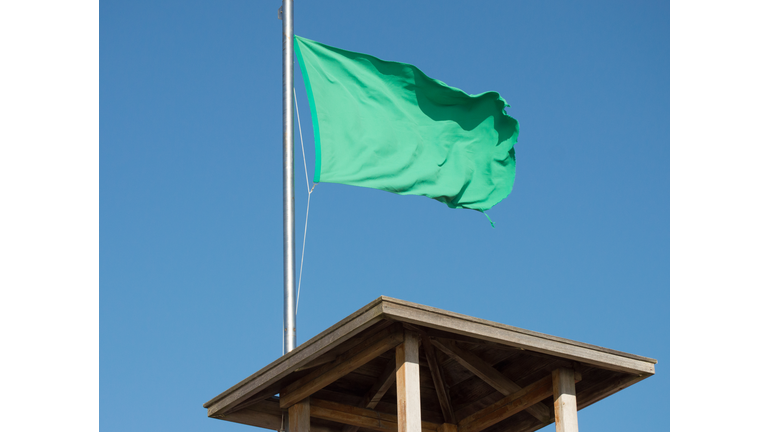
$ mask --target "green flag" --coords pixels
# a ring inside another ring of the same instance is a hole
[[[379,189],[403,195],[422,195],[438,200],[453,208],[488,210],[511,193],[515,176],[515,145],[519,131],[518,122],[504,112],[507,102],[495,91],[472,95],[428,77],[413,65],[381,60],[372,56],[336,48],[296,36],[295,46],[308,95],[314,130],[316,153],[315,182],[339,183]]]

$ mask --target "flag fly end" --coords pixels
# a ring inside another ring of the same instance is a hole
[[[495,229],[495,225],[494,223],[485,211],[482,211],[482,212],[486,217],[490,223],[493,229],[494,227]]]

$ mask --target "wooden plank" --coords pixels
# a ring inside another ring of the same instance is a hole
[[[456,424],[448,423],[443,423],[438,427],[437,432],[458,432],[457,426]]]
[[[396,378],[396,360],[394,356],[385,368],[380,380],[372,386],[367,395],[363,398],[364,406],[369,409],[375,408],[382,398],[395,382]]]
[[[310,400],[307,398],[291,406],[288,410],[289,423],[288,421],[289,432],[310,432]]]
[[[543,424],[531,416],[527,416],[528,418],[520,419],[516,417],[513,422],[511,419],[506,422],[501,422],[483,432],[532,432],[548,426]],[[554,416],[550,423],[550,424],[554,422]]]
[[[506,376],[514,376],[515,384],[524,387],[546,376],[551,375],[551,371],[559,367],[567,367],[572,362],[563,359],[547,360],[523,355],[516,358],[514,362],[500,368],[498,364],[494,367]],[[462,419],[505,397],[482,381],[483,386],[476,385],[470,386],[463,384],[457,387],[458,396],[451,387],[451,396],[457,418]],[[551,417],[551,406],[544,404],[549,409]],[[553,417],[549,421],[555,421]],[[606,371],[610,373],[616,372]]]
[[[477,376],[439,350],[438,361],[441,356],[449,359],[441,362],[443,370],[446,375],[446,382],[451,388],[462,385],[468,380],[470,381]],[[502,368],[518,362],[524,354],[522,350],[514,350],[514,352],[509,352],[495,351],[490,357],[487,355],[483,356],[477,355],[484,359],[486,363],[492,366],[507,376],[514,376],[506,373]],[[519,369],[514,369],[513,372],[517,371]],[[454,400],[454,408],[456,403]]]
[[[252,408],[244,409],[224,415],[219,419],[273,430],[281,430],[284,418],[280,410],[277,400],[264,400]],[[310,432],[339,432],[339,429],[330,428],[325,426],[317,425],[311,425]]]
[[[521,390],[521,387],[497,370],[469,351],[464,350],[457,346],[455,342],[451,341],[441,341],[436,339],[432,342],[434,346],[472,372],[505,396],[512,394]],[[526,411],[538,419],[543,423],[549,423],[550,419],[550,411],[544,404],[538,403],[527,407]]]
[[[505,396],[477,377],[458,363],[451,359],[450,363],[444,361],[444,365],[451,364],[462,368],[462,372],[470,374],[473,379],[464,381],[450,388],[451,398],[456,416],[461,419],[501,399]],[[513,382],[522,388],[551,373],[553,362],[545,359],[532,358],[524,354],[520,354],[511,358],[509,362],[504,362],[494,365],[485,360],[506,377],[515,377]],[[440,354],[445,355],[441,350]],[[563,362],[568,360],[559,360]]]
[[[281,390],[284,393],[289,393],[326,373],[330,370],[366,349],[383,338],[397,331],[400,332],[402,331],[399,326],[390,326],[375,333],[364,339],[355,338],[355,340],[349,341],[353,344],[343,352],[336,356],[333,362],[322,365],[309,373],[294,381]]]
[[[310,415],[313,417],[380,431],[385,432],[398,432],[398,416],[377,411],[323,400],[312,398],[310,405]],[[420,428],[429,432],[436,432],[440,424],[429,422],[421,422]]]
[[[389,361],[394,361],[394,350],[386,352],[372,361],[362,366],[353,372],[356,374],[362,375],[368,378],[372,378],[371,385],[380,378],[383,370]],[[394,362],[392,368],[394,371]]]
[[[648,375],[643,376],[635,375],[626,375],[619,377],[613,377],[602,380],[584,390],[578,389],[577,405],[580,410],[606,397],[650,376]],[[486,432],[532,432],[545,426],[537,421],[535,423],[524,419],[523,421],[497,431],[494,427]],[[583,380],[587,381],[586,374]],[[536,420],[531,418],[530,420]]]
[[[305,365],[296,369],[295,372],[311,369],[333,361],[338,357],[333,352],[329,352],[317,358],[316,358]]]
[[[290,374],[292,372],[328,352],[359,333],[382,321],[382,298],[380,297],[344,319],[263,368],[202,405],[208,409],[208,417],[219,417],[246,399]]]
[[[553,390],[552,385],[552,377],[550,375],[506,397],[482,410],[461,420],[458,426],[459,432],[478,432],[502,421],[520,412],[552,395]]]
[[[631,354],[514,327],[413,303],[387,297],[383,297],[382,308],[384,315],[390,319],[433,328],[511,346],[595,365],[609,369],[632,373],[653,373],[656,360]]]
[[[636,375],[626,375],[616,378],[611,378],[602,382],[598,385],[596,385],[579,393],[577,400],[578,409],[580,410],[615,393],[649,377],[651,375]]]
[[[381,399],[395,381],[396,371],[395,365],[396,365],[395,357],[393,357],[385,367],[379,379],[360,400],[358,407],[370,409],[375,409]],[[346,425],[342,428],[342,432],[357,432],[359,426]]]
[[[360,397],[355,395],[346,394],[331,390],[332,384],[314,394],[312,398],[320,399],[357,407],[359,406]],[[394,385],[387,393],[383,399],[377,405],[374,410],[396,416],[397,414],[397,409],[396,390]],[[426,409],[422,403],[421,415],[422,421],[433,422],[431,423],[439,424],[443,422],[442,415],[439,410],[439,406],[435,400],[434,406],[432,410]]]
[[[477,339],[477,338],[454,333],[416,325],[404,322],[403,326],[409,329],[420,332],[421,334],[425,334],[429,337],[434,338],[440,338],[480,345],[490,345],[495,347],[499,347],[507,349],[519,350],[519,348],[506,346],[483,340]]]
[[[434,349],[428,337],[424,337],[422,340],[422,344],[424,349],[433,383],[436,391],[445,423],[452,424],[456,424],[456,419],[450,401],[449,395],[445,385],[442,371],[434,353]]]
[[[375,341],[364,349],[351,356],[340,356],[340,360],[333,362],[327,370],[322,365],[323,372],[314,377],[313,373],[309,373],[313,378],[307,381],[300,380],[300,382],[289,385],[281,395],[280,402],[281,409],[289,407],[295,403],[310,396],[318,390],[347,374],[376,357],[389,350],[397,346],[403,342],[403,334],[400,332],[395,332]]]
[[[539,402],[553,395],[552,375],[550,374],[541,379],[510,395],[463,419],[459,423],[459,432],[476,432],[492,426],[522,411],[527,407]],[[552,422],[552,420],[543,425],[537,418],[537,426],[533,430],[538,429]],[[576,371],[575,378],[576,382],[580,381],[583,377]]]
[[[421,432],[421,417],[420,394],[418,336],[415,332],[406,329],[403,342],[396,349],[396,371],[398,419],[398,432]]]
[[[267,413],[249,409],[244,409],[228,414],[220,418],[220,419],[243,424],[269,429],[277,431],[281,429],[282,417],[279,415]]]
[[[245,401],[239,404],[230,410],[233,412],[241,410],[250,407],[278,394],[279,392],[279,384],[274,384],[259,392]]]
[[[575,373],[573,369],[567,368],[560,368],[552,371],[552,378],[554,405],[555,420],[557,432],[578,432],[577,410],[575,380]]]

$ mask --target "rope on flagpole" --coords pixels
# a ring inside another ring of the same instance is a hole
[[[309,188],[308,172],[306,162],[306,158],[301,127],[299,111],[297,101],[296,92],[293,88],[297,122],[299,130],[305,176],[308,193],[303,239],[301,258],[300,265],[300,270],[297,289],[296,306],[295,314],[298,315],[298,309],[302,279],[304,258],[308,221],[311,195],[317,185],[318,184],[313,182],[313,186]]]

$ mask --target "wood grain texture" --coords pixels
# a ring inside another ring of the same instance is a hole
[[[617,378],[610,378],[591,388],[579,393],[577,399],[577,404],[579,410],[584,408],[615,393],[649,377],[651,375],[625,375]]]
[[[310,432],[310,400],[307,398],[292,405],[288,410],[289,424],[288,423],[289,432]]]
[[[388,326],[388,327],[378,331],[376,333],[367,335],[368,337],[354,341],[355,343],[342,352],[337,354],[332,362],[323,364],[303,376],[298,378],[282,389],[281,393],[290,393],[323,375],[335,367],[347,361],[351,358],[370,347],[384,338],[396,332],[401,332],[401,330],[395,326]]]
[[[274,430],[280,430],[282,426],[281,424],[284,419],[278,404],[277,400],[264,400],[250,408],[242,409],[236,412],[233,412],[222,417],[222,420]],[[319,425],[311,425],[310,432],[339,432],[339,429],[331,428]]]
[[[382,296],[382,309],[385,317],[394,320],[450,332],[511,346],[539,352],[629,373],[653,373],[656,360],[571,340],[522,329],[426,306]]]
[[[495,425],[514,415],[519,413],[535,403],[539,403],[543,400],[553,395],[552,375],[548,374],[539,380],[512,394],[463,419],[459,423],[459,432],[477,432]],[[552,418],[546,423],[542,423],[534,417],[530,416],[528,417],[537,421],[532,430],[539,429],[552,422]],[[580,381],[582,378],[580,374],[576,373],[574,378],[576,382]]]
[[[429,337],[423,337],[422,344],[429,367],[430,372],[437,395],[445,423],[452,424],[456,424],[456,420],[444,379],[442,370],[438,362],[432,345],[430,341]]]
[[[434,340],[432,344],[439,349],[476,375],[488,384],[504,395],[507,396],[521,390],[521,387],[471,352],[460,348],[452,341],[446,341]],[[529,413],[538,419],[543,423],[548,423],[550,419],[550,410],[542,404],[534,404],[526,408]]]
[[[435,424],[449,424],[451,408],[455,421],[461,421],[489,407],[552,374],[557,368],[571,368],[584,374],[584,380],[575,387],[578,392],[577,409],[582,408],[653,375],[655,360],[522,329],[386,297],[381,297],[206,403],[209,416],[272,429],[280,413],[280,403],[273,395],[280,391],[286,408],[292,396],[302,399],[288,391],[310,386],[309,392],[327,382],[325,386],[313,393],[311,398],[325,399],[361,409],[376,407],[376,412],[392,415],[397,419],[399,404],[397,387],[385,386],[387,380],[397,381],[396,367],[387,365],[397,361],[395,346],[377,355],[369,350],[382,337],[383,331],[403,333],[403,327],[411,329],[421,336],[423,351],[412,364],[417,365],[420,419]],[[537,418],[529,411],[521,411],[479,432],[530,432],[546,426],[544,412]],[[364,426],[342,427],[337,421],[324,418],[313,418],[310,430],[316,432],[323,428],[337,432],[359,432],[373,431]],[[528,408],[544,405],[551,424],[554,420],[553,398],[549,397]],[[467,355],[451,356],[434,344],[433,340],[451,348],[456,347],[452,352]],[[370,361],[356,357],[359,353],[369,354]],[[353,358],[358,366],[346,362]]]
[[[419,354],[418,350],[419,344],[418,336],[414,331],[405,330],[403,343],[396,347],[396,374],[398,418],[398,432],[421,432],[421,406],[419,370]]]
[[[269,429],[279,431],[281,427],[282,418],[280,415],[272,414],[250,409],[243,409],[237,412],[231,413],[221,418],[223,420]]]
[[[578,432],[575,374],[574,370],[569,368],[560,368],[552,371],[552,378],[556,432]]]
[[[306,381],[302,381],[296,385],[292,384],[287,387],[284,393],[281,393],[280,404],[281,408],[287,408],[299,401],[310,396],[318,390],[347,374],[386,351],[391,349],[399,345],[403,342],[403,335],[399,332],[395,332],[377,340],[353,355],[348,355],[340,356],[340,359],[326,366],[322,366],[322,373],[315,374],[311,374],[312,378]]]
[[[384,373],[380,375],[379,381],[375,382],[358,404],[358,407],[370,409],[375,409],[383,396],[391,387],[395,383],[396,373],[396,361],[395,357],[392,357],[384,369]],[[359,426],[346,425],[342,428],[342,432],[357,432]]]
[[[232,408],[230,412],[233,412],[250,407],[261,402],[268,398],[272,397],[278,393],[279,393],[279,384],[274,384],[255,394],[245,401]]]
[[[379,298],[344,319],[311,339],[225,391],[204,404],[204,408],[208,408],[208,417],[214,417],[221,416],[229,410],[268,386],[287,376],[292,372],[326,353],[352,337],[382,320],[382,298]]]
[[[467,417],[459,422],[459,432],[479,432],[504,420],[518,413],[552,395],[552,376],[548,376],[534,383]]]
[[[337,356],[333,352],[329,352],[318,357],[304,365],[305,366],[300,367],[295,370],[297,372],[299,371],[311,369],[324,364],[331,362],[335,360]]]
[[[384,369],[384,372],[381,376],[380,380],[375,383],[363,399],[364,405],[367,408],[372,409],[376,407],[386,393],[396,381],[396,358],[393,357]]]
[[[398,431],[398,416],[377,411],[318,399],[312,398],[310,405],[310,412],[312,417],[324,419],[383,432],[394,432]],[[429,432],[436,432],[440,424],[429,422],[420,422],[419,428]]]

